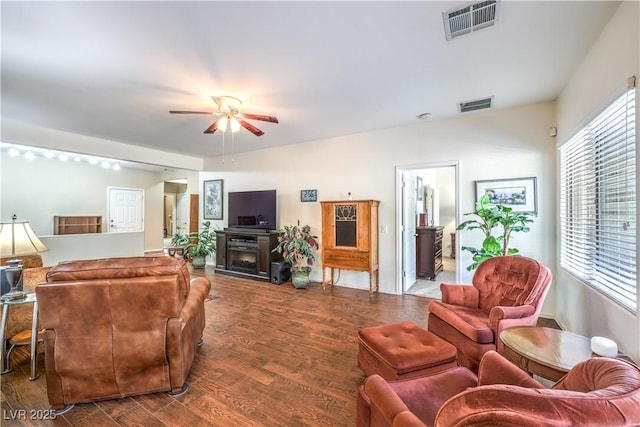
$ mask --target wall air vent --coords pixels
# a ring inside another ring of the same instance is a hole
[[[493,97],[485,98],[466,102],[462,102],[458,103],[458,108],[460,113],[463,113],[478,110],[485,109],[493,107],[492,106]]]
[[[443,13],[444,24],[447,40],[484,28],[494,25],[497,21],[499,9],[499,0],[489,0],[475,3]]]

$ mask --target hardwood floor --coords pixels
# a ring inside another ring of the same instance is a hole
[[[315,283],[305,290],[295,290],[290,283],[278,285],[217,274],[208,266],[206,271],[196,270],[191,275],[205,275],[211,279],[213,299],[205,304],[207,323],[204,334],[205,344],[198,349],[188,380],[189,390],[184,396],[174,397],[160,393],[78,405],[71,411],[52,420],[32,419],[49,409],[42,357],[38,358],[40,378],[29,382],[28,348],[16,350],[12,356],[14,371],[1,377],[1,425],[78,426],[355,426],[356,408],[356,390],[365,377],[356,365],[357,345],[356,333],[359,328],[404,320],[409,320],[425,328],[427,323],[426,298],[411,295],[399,296],[379,294],[370,299],[367,291],[336,287],[323,292],[320,284]]]

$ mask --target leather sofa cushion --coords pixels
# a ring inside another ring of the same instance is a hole
[[[76,261],[62,262],[50,270],[46,277],[48,283],[67,281],[122,279],[151,276],[176,275],[179,279],[180,294],[184,297],[188,296],[190,289],[190,276],[187,263],[177,263],[170,257],[144,257],[112,258],[87,261]]]

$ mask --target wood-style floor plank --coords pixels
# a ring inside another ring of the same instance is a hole
[[[295,290],[290,283],[277,285],[214,273],[212,267],[192,272],[192,276],[206,275],[212,282],[212,299],[205,304],[207,324],[204,334],[205,344],[198,349],[188,380],[189,390],[184,396],[172,397],[164,392],[77,405],[73,410],[52,420],[12,420],[12,410],[49,410],[42,356],[39,360],[40,379],[29,381],[28,347],[11,355],[15,371],[2,376],[1,395],[2,425],[13,426],[31,425],[46,426],[253,426],[350,426],[356,423],[356,392],[365,375],[356,367],[357,345],[357,330],[363,327],[408,320],[426,328],[428,300],[422,297],[379,294],[370,299],[367,291],[335,286],[323,292],[320,284],[314,283],[306,290]]]

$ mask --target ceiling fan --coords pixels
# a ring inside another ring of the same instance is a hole
[[[213,112],[195,111],[185,111],[171,110],[170,114],[197,114],[216,115],[220,116],[203,133],[208,134],[214,133],[217,130],[226,131],[228,126],[234,134],[243,127],[257,136],[261,136],[265,133],[244,119],[264,121],[274,123],[279,123],[277,118],[272,116],[244,113],[240,112],[240,108],[242,104],[241,100],[232,96],[210,96],[218,107],[218,111]]]

